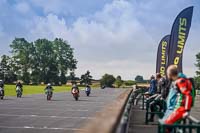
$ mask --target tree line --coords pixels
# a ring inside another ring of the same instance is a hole
[[[74,72],[77,67],[77,61],[74,56],[74,50],[67,41],[60,38],[55,38],[54,40],[40,39],[35,40],[37,41],[30,42],[23,38],[15,38],[10,45],[11,50],[9,55],[2,55],[0,59],[0,79],[3,79],[5,83],[13,83],[14,81],[21,80],[26,84],[30,84],[52,83],[56,85],[61,84],[65,84],[69,80],[74,84],[78,79],[80,82],[80,84],[87,84],[92,85],[92,77],[89,70],[84,73],[80,78],[76,76]],[[116,88],[117,87],[121,87],[122,85],[129,86],[135,84],[135,81],[141,82],[144,81],[141,75],[136,76],[135,80],[123,81],[121,76],[113,77],[115,76],[108,74],[104,74],[100,80],[100,84],[109,87],[113,87],[114,84]]]
[[[28,42],[26,39],[22,38],[15,38],[10,45],[11,50],[10,53],[12,55],[3,55],[1,56],[0,67],[0,77],[2,80],[3,78],[6,83],[11,83],[17,80],[21,80],[26,84],[32,83],[34,84],[38,84],[42,82],[47,83],[52,83],[59,84],[59,82],[63,84],[69,79],[73,80],[76,79],[74,72],[74,71],[77,67],[77,61],[74,57],[74,49],[70,46],[68,42],[60,38],[57,38],[52,41],[45,39],[37,39],[36,41],[32,42]]]
[[[74,49],[70,46],[68,42],[60,38],[56,38],[52,41],[45,39],[37,39],[36,41],[30,42],[23,38],[15,38],[10,45],[11,50],[9,55],[2,55],[0,59],[0,79],[3,79],[5,83],[13,83],[18,80],[22,80],[26,84],[38,84],[45,83],[43,84],[52,83],[56,85],[61,84],[65,84],[69,79],[73,85],[78,79],[82,85],[87,85],[85,84],[92,85],[92,78],[91,74],[89,70],[84,73],[80,78],[76,76],[74,72],[77,67],[77,61],[74,57]],[[102,76],[100,81],[101,85],[104,85],[108,87],[113,87],[113,83],[117,87],[119,87],[123,84],[131,85],[135,83],[131,81],[125,82],[121,79],[121,76],[114,77],[114,75],[106,74]]]
[[[136,84],[136,81],[130,80],[124,81],[126,80],[122,80],[121,76],[119,74],[116,78],[111,74],[104,74],[101,79],[100,82],[101,86],[112,87],[116,87],[118,88],[124,86],[131,86]]]

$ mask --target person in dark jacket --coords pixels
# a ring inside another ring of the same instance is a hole
[[[23,93],[23,84],[22,86],[21,82],[17,82],[16,87],[16,88],[19,87]]]
[[[51,93],[52,96],[53,94],[53,90],[54,90],[51,84],[49,82],[44,90],[45,90],[45,92],[46,94],[49,90]]]

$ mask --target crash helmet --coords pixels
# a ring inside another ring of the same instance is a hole
[[[90,87],[89,84],[86,84],[86,87]]]
[[[78,88],[76,84],[75,84],[71,87],[74,88]]]
[[[49,83],[46,85],[49,87],[52,85]]]

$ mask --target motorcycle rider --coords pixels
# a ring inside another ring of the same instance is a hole
[[[88,89],[90,92],[91,90],[91,88],[87,83],[86,87],[86,91]]]
[[[22,90],[20,91],[23,92],[23,86],[20,81],[18,83],[17,81],[16,88],[18,87]]]
[[[187,79],[185,75],[181,73],[178,73],[178,71],[177,66],[173,65],[172,65],[168,67],[167,72],[168,78],[172,81],[171,85],[170,90],[167,101],[167,109],[163,118],[160,120],[158,121],[162,124],[173,124],[188,116],[192,106],[192,97],[191,93],[192,89],[192,84],[189,79]],[[168,131],[169,133],[169,130]]]
[[[75,83],[72,87],[71,92],[72,94],[73,89],[76,89],[78,92],[79,95],[79,89],[77,85]]]
[[[44,88],[46,94],[49,89],[50,91],[52,96],[53,92],[53,90],[54,90],[50,83],[48,83],[45,89]]]
[[[3,80],[0,80],[0,86],[2,89],[3,97],[4,95],[4,84]]]

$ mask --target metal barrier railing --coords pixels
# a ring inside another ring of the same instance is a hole
[[[164,133],[168,132],[173,133],[200,133],[200,121],[195,118],[191,116],[188,116],[188,117],[182,120],[183,121],[179,123],[181,124],[168,125],[164,124],[159,124],[158,127],[158,133]]]
[[[128,131],[130,116],[132,105],[136,104],[135,103],[137,104],[140,98],[141,100],[141,97],[139,96],[142,92],[143,93],[144,90],[141,88],[133,91],[132,92],[131,94],[130,94],[124,109],[124,113],[123,111],[122,116],[120,122],[118,126],[118,128],[116,132],[119,133],[127,133]]]
[[[156,115],[160,118],[162,118],[164,115],[164,113],[166,109],[166,105],[164,100],[161,100],[161,95],[157,94],[154,95],[146,100],[146,109],[145,120],[145,124],[149,124],[149,115],[153,115],[152,114]],[[151,109],[150,111],[150,107],[153,106],[155,108],[156,108],[154,112],[153,113]],[[158,104],[163,107],[158,108],[160,109],[158,111],[157,106],[154,105],[156,105]]]
[[[122,116],[116,132],[117,133],[127,133],[128,131],[128,127],[130,116],[131,109],[132,105],[133,104],[136,97],[136,95],[135,91],[131,91],[133,92],[130,94],[124,109],[124,113],[123,111]]]
[[[135,100],[134,105],[138,105],[140,99],[141,100],[142,98],[142,110],[146,109],[145,108],[145,102],[146,104],[145,97],[145,92],[148,90],[144,88],[140,88],[135,91],[136,95],[136,96]]]

